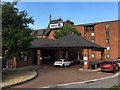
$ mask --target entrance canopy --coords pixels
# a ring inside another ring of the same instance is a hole
[[[82,38],[82,37],[75,34],[69,34],[63,37],[58,38],[60,39],[54,40],[53,40],[45,38],[40,38],[33,41],[31,43],[34,49],[35,48],[94,48],[101,49],[105,49],[105,48],[88,40],[84,38]]]

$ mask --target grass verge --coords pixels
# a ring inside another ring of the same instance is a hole
[[[34,75],[35,77],[37,73],[35,72],[37,71],[31,70],[3,70],[2,73],[2,87],[8,86],[18,83],[28,80],[34,77]]]

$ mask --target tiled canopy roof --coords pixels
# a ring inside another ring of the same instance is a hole
[[[60,37],[60,38],[56,40],[46,39],[48,38],[43,38],[37,39],[32,42],[32,45],[35,49],[36,47],[39,48],[94,48],[105,49],[105,48],[88,40],[84,38],[82,38],[82,37],[75,34],[69,34],[63,37]]]
[[[36,38],[35,40],[31,42],[32,46],[32,48],[43,48],[48,46],[49,48],[49,44],[53,42],[54,40],[53,39],[41,38]]]

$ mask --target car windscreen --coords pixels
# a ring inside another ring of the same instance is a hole
[[[112,62],[108,62],[104,61],[103,64],[103,65],[107,64],[108,65],[112,65]]]

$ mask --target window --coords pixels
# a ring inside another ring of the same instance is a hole
[[[91,30],[94,30],[94,27],[90,27]]]
[[[58,33],[57,32],[57,30],[54,30],[54,34]]]
[[[110,43],[110,40],[108,39],[107,38],[106,43]]]
[[[111,26],[108,24],[106,24],[106,28],[109,28]]]
[[[41,37],[44,38],[44,36]]]
[[[108,32],[107,30],[106,35],[109,36],[109,31]]]
[[[86,37],[86,33],[84,33],[84,37]]]
[[[24,59],[25,63],[27,60],[27,56],[25,54]]]
[[[91,58],[94,58],[95,56],[96,55],[92,53],[91,56]]]
[[[107,53],[106,58],[110,58],[110,54],[108,54]]]
[[[107,51],[111,49],[109,48],[111,47],[107,46]]]
[[[94,32],[93,33],[92,31],[91,36],[94,36]]]
[[[84,30],[87,31],[87,27],[84,27]]]
[[[90,41],[94,43],[95,42],[94,39]]]
[[[105,62],[104,60],[103,65],[107,64],[108,65],[112,65],[112,62],[106,61]]]

